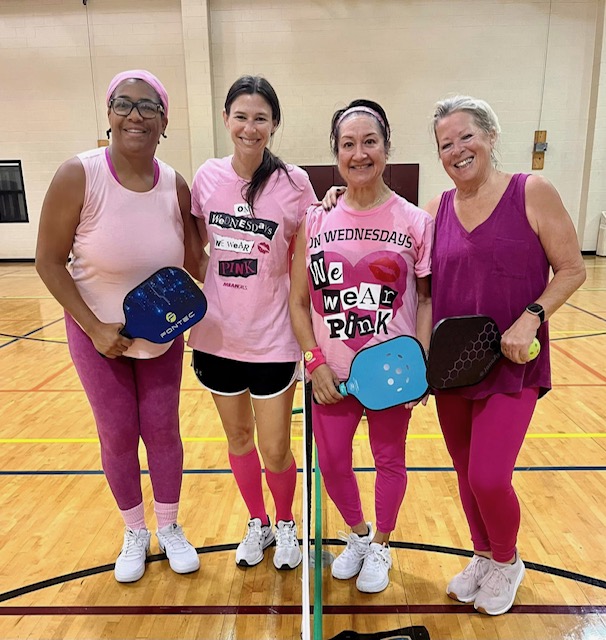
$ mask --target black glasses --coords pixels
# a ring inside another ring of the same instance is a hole
[[[136,108],[140,116],[145,119],[152,119],[159,113],[164,114],[164,109],[161,104],[148,100],[141,100],[134,102],[125,98],[119,98],[121,97],[110,100],[110,106],[116,115],[125,117],[129,116],[133,109]]]

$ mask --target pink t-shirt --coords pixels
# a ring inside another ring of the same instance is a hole
[[[183,221],[177,197],[175,170],[159,160],[159,180],[150,191],[142,193],[129,190],[120,185],[110,171],[103,147],[77,155],[84,168],[86,178],[85,197],[72,248],[72,260],[69,268],[77,288],[84,301],[102,322],[113,323],[124,322],[123,299],[128,292],[160,268],[167,266],[182,267],[184,262],[184,236]],[[139,338],[123,355],[143,359],[156,357],[167,351],[172,343],[158,345]]]
[[[292,330],[288,305],[292,241],[308,207],[317,200],[306,172],[295,166],[288,165],[290,179],[283,171],[275,171],[255,203],[253,218],[241,193],[247,183],[234,172],[230,157],[208,160],[197,170],[192,187],[192,214],[204,220],[205,233],[210,249],[210,260],[204,284],[204,292],[208,301],[208,310],[203,320],[192,328],[188,343],[194,349],[222,357],[245,362],[285,362],[299,360],[301,352]]]
[[[336,207],[328,213],[319,205],[309,209],[306,221],[307,250],[306,259],[312,307],[311,311],[314,336],[330,367],[341,380],[347,379],[353,357],[362,349],[401,335],[416,335],[417,294],[415,278],[428,276],[431,271],[431,252],[434,224],[430,215],[396,194],[392,194],[388,201],[379,207],[365,211],[352,210],[341,197]]]

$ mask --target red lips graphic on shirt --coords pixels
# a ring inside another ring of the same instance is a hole
[[[377,280],[384,283],[393,283],[397,281],[400,275],[400,269],[397,262],[392,257],[384,256],[386,257],[379,258],[373,261],[368,267]]]
[[[318,313],[325,316],[323,302],[323,290],[340,291],[354,287],[359,287],[360,283],[384,285],[397,292],[391,307],[381,305],[379,309],[392,309],[394,318],[403,303],[403,298],[407,285],[408,266],[403,257],[397,253],[386,251],[372,252],[353,265],[344,257],[334,252],[324,251],[324,259],[326,270],[330,273],[330,263],[341,263],[343,268],[343,282],[338,284],[330,284],[323,289],[311,290],[311,299],[314,307]],[[343,341],[355,352],[361,349],[375,334],[357,335]],[[343,311],[347,315],[350,311],[361,316],[370,316],[375,323],[377,314],[376,310],[361,309],[354,307]]]
[[[270,252],[270,247],[268,243],[264,242],[260,242],[258,245],[258,249],[260,253],[266,254]]]

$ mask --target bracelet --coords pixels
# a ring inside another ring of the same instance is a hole
[[[326,364],[326,360],[319,346],[312,349],[308,350],[304,352],[304,362],[306,371],[310,374],[319,366],[323,364]]]

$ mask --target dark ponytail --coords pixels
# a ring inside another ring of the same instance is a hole
[[[277,95],[271,84],[264,77],[247,75],[241,77],[233,83],[227,94],[224,107],[226,112],[229,116],[231,106],[237,97],[244,94],[260,94],[270,106],[272,114],[272,119],[277,129],[281,120],[281,110]],[[284,171],[293,187],[296,187],[289,174],[286,164],[265,147],[261,164],[254,173],[250,181],[242,188],[242,195],[245,201],[249,205],[251,213],[254,217],[254,203],[275,171]]]

